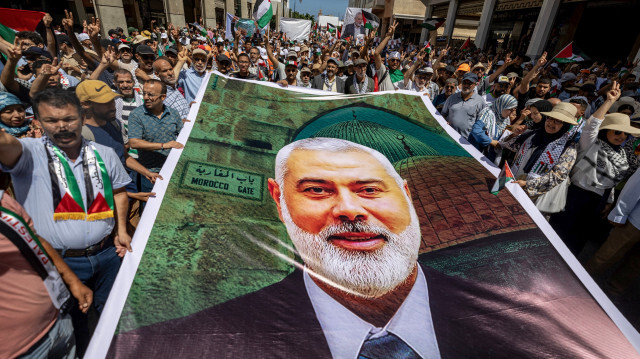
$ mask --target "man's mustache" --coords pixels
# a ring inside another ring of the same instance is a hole
[[[73,132],[69,131],[62,131],[53,135],[54,139],[58,139],[71,138],[75,137],[77,135]]]

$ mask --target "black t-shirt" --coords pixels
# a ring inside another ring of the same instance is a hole
[[[125,151],[123,136],[121,130],[117,128],[112,122],[107,122],[107,124],[99,127],[89,125],[85,125],[91,130],[95,138],[94,142],[112,148],[120,159],[123,166],[127,169],[126,165]],[[136,193],[137,191],[135,184],[136,183],[132,181],[125,187],[127,192]]]
[[[536,89],[535,87],[531,87],[528,92],[524,94],[520,93],[519,92],[518,101],[518,112],[520,112],[525,106],[526,102],[530,99],[537,98]],[[551,93],[547,92],[544,97],[545,100],[550,98],[550,94]]]

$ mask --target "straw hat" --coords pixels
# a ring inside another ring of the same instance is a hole
[[[634,112],[631,117],[637,117],[633,115],[637,115],[640,114],[640,104],[631,97],[625,97],[627,96],[623,97],[620,97],[611,107],[609,111],[610,113],[618,112],[619,107],[626,104],[626,105],[630,105],[634,108]]]
[[[567,103],[562,102],[553,107],[552,111],[548,112],[541,112],[542,115],[548,116],[561,121],[568,123],[572,125],[577,125],[575,118],[577,112],[577,108],[573,104]]]
[[[624,114],[619,113],[606,114],[599,130],[609,130],[620,131],[636,136],[640,136],[640,129],[630,126],[630,117]]]

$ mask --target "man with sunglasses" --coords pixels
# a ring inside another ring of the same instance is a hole
[[[378,79],[380,91],[387,91],[394,90],[398,88],[397,84],[403,81],[404,77],[400,68],[401,61],[399,52],[395,51],[390,54],[387,60],[388,68],[384,65],[382,55],[381,55],[387,44],[393,35],[398,24],[395,20],[392,25],[390,25],[385,37],[381,41],[374,53],[375,69]]]
[[[447,79],[443,88],[443,92],[436,96],[436,98],[431,102],[438,111],[442,111],[444,104],[448,98],[456,92],[458,85],[458,81],[454,78]]]
[[[506,76],[500,76],[497,81],[493,85],[491,91],[488,93],[481,94],[481,95],[487,104],[489,106],[495,102],[495,100],[504,94],[506,94],[510,86],[510,79]]]
[[[277,82],[283,87],[294,86],[299,86],[300,82],[301,82],[298,78],[298,62],[290,60],[285,63],[285,70],[286,78]]]
[[[354,63],[355,73],[347,78],[345,86],[345,94],[362,94],[367,93],[374,92],[374,81],[371,77],[367,76],[366,72],[367,62],[361,58],[357,58]]]
[[[150,79],[154,79],[159,80],[153,69],[153,63],[156,58],[155,53],[152,48],[147,45],[143,44],[139,44],[136,48],[135,52],[135,56],[137,61],[137,68],[134,72],[135,87],[142,88],[144,82]]]

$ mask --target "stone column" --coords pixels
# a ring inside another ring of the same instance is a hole
[[[420,40],[419,43],[419,47],[420,47],[424,46],[424,42],[430,37],[428,37],[429,33],[429,29],[423,28],[421,34]],[[431,18],[432,16],[433,9],[433,5],[427,5],[426,7],[425,16],[425,20]]]
[[[542,54],[546,45],[550,33],[561,2],[561,0],[544,0],[534,29],[530,43],[526,53],[529,57],[536,57]]]
[[[247,1],[245,0],[240,0],[240,4],[241,14],[243,14],[239,17],[244,18],[249,18],[250,16],[248,13],[247,5]]]
[[[203,9],[202,10],[203,17],[204,21],[204,27],[211,27],[215,28],[217,26],[216,19],[216,4],[215,0],[201,0]]]
[[[74,18],[74,24],[82,24],[82,20],[88,19],[87,18],[87,17],[83,2],[82,0],[74,0],[75,9]]]
[[[168,23],[172,23],[177,26],[182,26],[186,25],[185,18],[184,4],[182,0],[165,0],[164,4],[166,6],[165,10],[165,14]]]
[[[109,29],[114,29],[119,26],[123,28],[126,24],[126,20],[123,7],[122,0],[94,0],[94,8],[98,17],[100,18],[102,27],[101,32],[104,38],[108,37],[107,33]],[[82,8],[83,12],[84,8]]]
[[[494,11],[496,0],[485,0],[483,7],[475,40],[476,47],[483,49],[486,45],[487,40],[489,36],[489,32],[491,20]]]
[[[236,13],[236,10],[234,6],[234,0],[225,0],[225,12],[232,14],[236,16],[240,17],[240,15]],[[226,19],[226,15],[225,13],[225,17]]]
[[[449,0],[449,7],[447,12],[447,16],[445,26],[444,35],[447,36],[447,40],[450,41],[454,31],[456,16],[458,5],[458,0]]]

